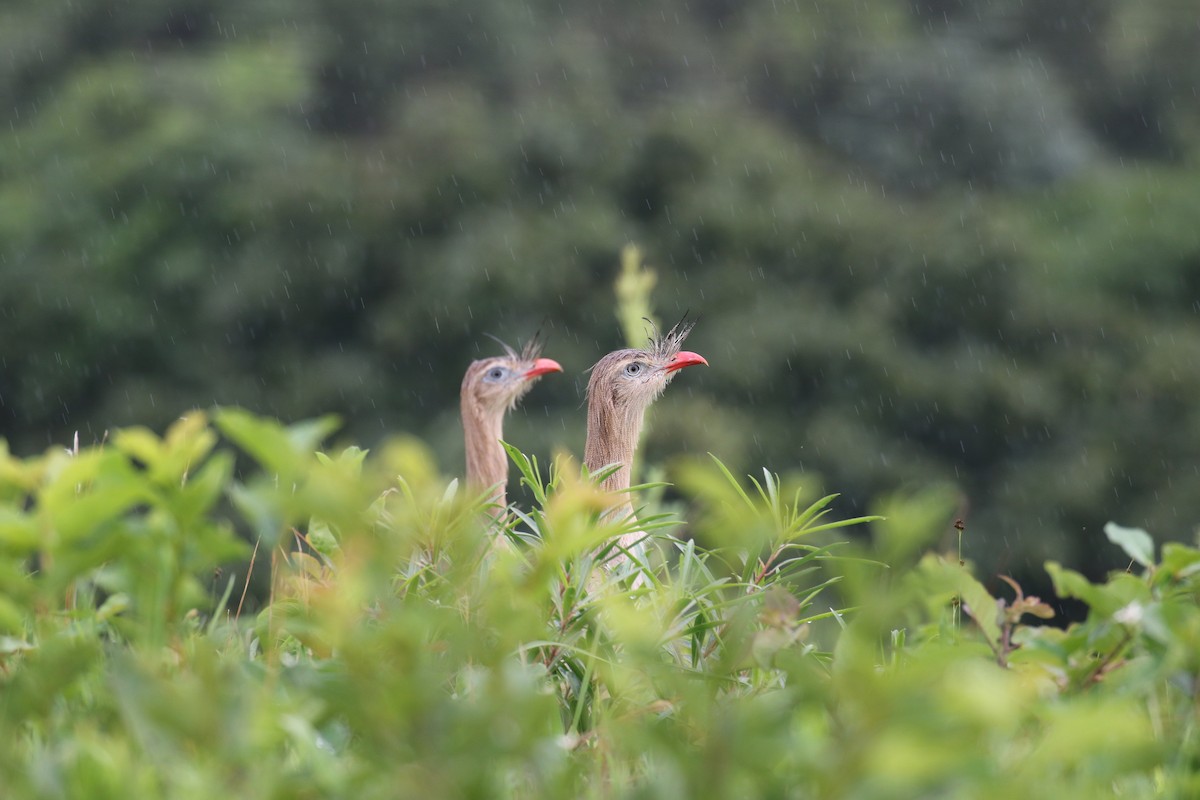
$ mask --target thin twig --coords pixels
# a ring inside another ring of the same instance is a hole
[[[240,616],[247,593],[255,562],[256,557],[261,539],[257,539],[253,549],[243,589],[235,615],[235,622],[240,620]]]

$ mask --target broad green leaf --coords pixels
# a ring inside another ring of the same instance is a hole
[[[950,563],[931,554],[923,557],[914,576],[918,578],[917,591],[923,593],[935,593],[941,601],[946,601],[945,595],[957,595],[990,644],[996,647],[1000,638],[997,601],[964,567]]]
[[[14,637],[22,634],[25,630],[25,614],[20,605],[6,597],[0,594],[0,639],[8,638],[10,635]]]
[[[269,550],[277,544],[283,531],[284,521],[284,512],[278,501],[277,494],[273,487],[260,483],[248,486],[243,484],[235,483],[229,486],[228,491],[232,502],[250,524],[257,539]]]
[[[26,493],[34,491],[44,470],[44,460],[39,458],[24,460],[10,455],[7,441],[0,439],[0,499],[6,499],[12,497],[20,497]]]
[[[315,452],[321,441],[339,426],[335,416],[326,416],[285,427],[274,419],[259,417],[240,409],[224,408],[215,413],[215,421],[219,429],[263,466],[270,473],[279,476],[280,480],[293,480],[309,460],[315,458]]]
[[[189,473],[198,470],[219,439],[215,432],[208,427],[207,417],[204,413],[196,411],[185,415],[171,425],[164,437],[164,457],[153,473],[155,480],[163,483],[176,484],[186,481]]]
[[[1174,542],[1167,542],[1163,544],[1161,565],[1156,577],[1161,576],[1182,580],[1197,574],[1200,570],[1200,550],[1189,546]]]
[[[309,524],[306,535],[307,541],[317,552],[326,557],[331,557],[338,548],[337,538],[327,524],[314,518]]]
[[[1152,567],[1154,563],[1154,545],[1153,540],[1147,532],[1139,528],[1127,528],[1108,521],[1104,527],[1104,531],[1109,540],[1122,548],[1129,557],[1138,563],[1146,567]]]
[[[104,621],[127,611],[131,605],[131,601],[128,595],[118,592],[107,597],[96,613],[97,620]]]
[[[39,498],[42,512],[46,514],[54,533],[60,541],[68,543],[78,540],[140,504],[153,503],[157,498],[144,473],[136,472],[123,454],[115,450],[103,451],[83,451],[77,458],[67,458],[68,463],[56,475],[54,481],[44,488]]]
[[[94,531],[103,525],[135,507],[152,499],[153,495],[144,484],[131,482],[116,485],[97,487],[73,500],[56,504],[49,512],[54,530],[61,541],[70,543]]]
[[[185,525],[191,524],[204,515],[210,513],[224,491],[233,473],[234,463],[233,455],[228,452],[221,452],[211,458],[175,493],[166,500],[169,510]]]
[[[975,621],[990,643],[994,645],[998,644],[1000,636],[997,601],[982,584],[967,572],[964,568],[947,565],[952,569],[958,569],[957,584],[966,610]]]
[[[113,435],[112,442],[114,447],[139,461],[151,469],[156,468],[163,457],[163,442],[152,431],[142,426],[134,426],[117,430]]]
[[[1099,590],[1078,572],[1062,567],[1057,561],[1047,561],[1045,568],[1052,580],[1055,592],[1059,597],[1071,597],[1082,600],[1090,605],[1095,605],[1103,602],[1103,597]]]
[[[249,554],[249,544],[234,533],[232,526],[227,519],[214,522],[204,519],[182,534],[186,536],[185,557],[182,568],[194,572],[207,571],[219,564],[245,559]]]
[[[1064,568],[1056,562],[1051,561],[1046,563],[1045,568],[1050,575],[1058,596],[1072,597],[1082,600],[1090,606],[1093,612],[1102,617],[1107,618],[1132,601],[1148,601],[1150,596],[1150,588],[1142,578],[1126,573],[1114,573],[1108,582],[1103,584],[1093,584],[1077,572]]]
[[[40,541],[39,529],[36,518],[25,512],[9,507],[0,507],[0,551],[13,555],[24,556],[33,552],[38,548]]]
[[[339,466],[346,469],[355,476],[361,475],[363,464],[370,451],[353,445],[344,449],[334,457],[322,452],[317,452],[316,457],[323,464],[327,466]]]

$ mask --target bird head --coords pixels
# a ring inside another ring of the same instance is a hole
[[[679,322],[664,335],[652,335],[647,348],[617,350],[603,357],[593,368],[588,388],[589,398],[611,407],[613,411],[638,415],[660,395],[679,369],[690,366],[709,363],[697,353],[682,350],[682,345],[695,323]]]
[[[552,359],[541,357],[542,344],[536,336],[526,344],[521,353],[501,342],[506,354],[477,360],[471,363],[465,373],[462,386],[464,400],[469,399],[483,412],[500,414],[513,408],[516,404],[529,390],[538,377],[546,373],[563,371],[561,365]]]

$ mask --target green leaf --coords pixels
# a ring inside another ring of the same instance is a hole
[[[1071,597],[1082,600],[1093,606],[1102,600],[1102,596],[1098,588],[1091,583],[1081,573],[1062,567],[1058,562],[1050,561],[1045,564],[1045,568],[1052,580],[1055,592],[1059,597]]]
[[[316,453],[317,460],[327,466],[340,466],[346,469],[348,473],[357,476],[361,476],[363,464],[370,450],[354,446],[350,446],[343,449],[335,458],[321,452]]]
[[[755,511],[758,509],[754,502],[745,491],[738,480],[724,464],[724,463],[713,454],[709,452],[709,455],[715,463],[730,485],[736,492],[750,510]]]
[[[39,501],[61,541],[68,543],[79,540],[138,505],[153,502],[156,496],[145,475],[134,470],[125,455],[114,450],[103,452],[93,450],[84,452],[69,461],[52,483],[47,484],[41,493]]]
[[[166,433],[163,440],[163,458],[152,473],[157,482],[173,485],[186,481],[188,473],[199,468],[218,441],[218,436],[208,425],[207,416],[200,412],[191,412],[173,423]]]
[[[1104,531],[1109,540],[1121,547],[1130,558],[1143,566],[1150,567],[1154,566],[1154,545],[1153,540],[1145,530],[1138,528],[1127,528],[1109,521],[1105,526]]]
[[[234,459],[231,453],[221,452],[206,462],[176,494],[168,500],[172,510],[183,524],[191,524],[210,511],[220,497],[233,472]]]
[[[309,524],[306,536],[308,543],[319,553],[327,558],[333,555],[338,548],[337,539],[327,523],[313,518]]]
[[[264,484],[248,486],[240,484],[232,484],[229,488],[229,496],[234,505],[251,525],[257,538],[269,549],[276,545],[283,530],[285,516],[276,492],[271,486]]]
[[[544,506],[547,500],[546,487],[539,470],[536,458],[531,458],[517,448],[501,440],[501,444],[509,458],[516,466],[521,477],[521,482],[529,488],[533,494],[535,503],[540,506]]]
[[[1200,549],[1172,542],[1168,542],[1163,545],[1159,575],[1181,580],[1200,572]]]
[[[18,635],[24,632],[24,616],[22,607],[0,594],[0,634],[6,634]]]
[[[96,613],[97,620],[103,621],[125,612],[131,607],[131,601],[129,596],[122,592],[118,592],[111,595],[106,599]]]
[[[1150,591],[1144,579],[1130,574],[1114,573],[1106,584],[1093,584],[1079,573],[1063,567],[1052,561],[1046,563],[1045,568],[1050,575],[1056,592],[1059,596],[1072,597],[1082,600],[1089,605],[1094,613],[1102,617],[1109,616],[1132,601],[1146,602],[1149,598]]]
[[[151,469],[157,466],[163,455],[163,443],[152,431],[142,426],[134,426],[118,430],[112,437],[113,446],[122,452],[138,460]]]
[[[339,423],[335,416],[327,416],[300,422],[286,428],[274,419],[259,417],[241,409],[227,408],[218,410],[214,420],[222,432],[250,455],[269,472],[289,480],[297,474],[303,464],[313,457],[320,442],[337,428]]]
[[[10,507],[0,507],[0,550],[9,554],[21,556],[33,553],[39,547],[40,539],[36,521],[31,515]]]
[[[920,561],[920,573],[925,579],[921,586],[925,590],[941,594],[954,593],[960,597],[970,615],[991,645],[996,646],[1000,638],[1000,629],[996,599],[964,567],[944,561],[932,555],[927,555]]]

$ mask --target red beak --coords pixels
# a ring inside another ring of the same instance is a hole
[[[545,358],[538,358],[534,363],[533,367],[524,373],[522,377],[528,380],[541,375],[552,372],[559,372],[563,371],[561,365],[557,362],[551,359]]]
[[[697,365],[708,365],[707,360],[702,356],[694,352],[686,351],[681,351],[675,355],[665,367],[666,372],[672,372],[685,367]]]

